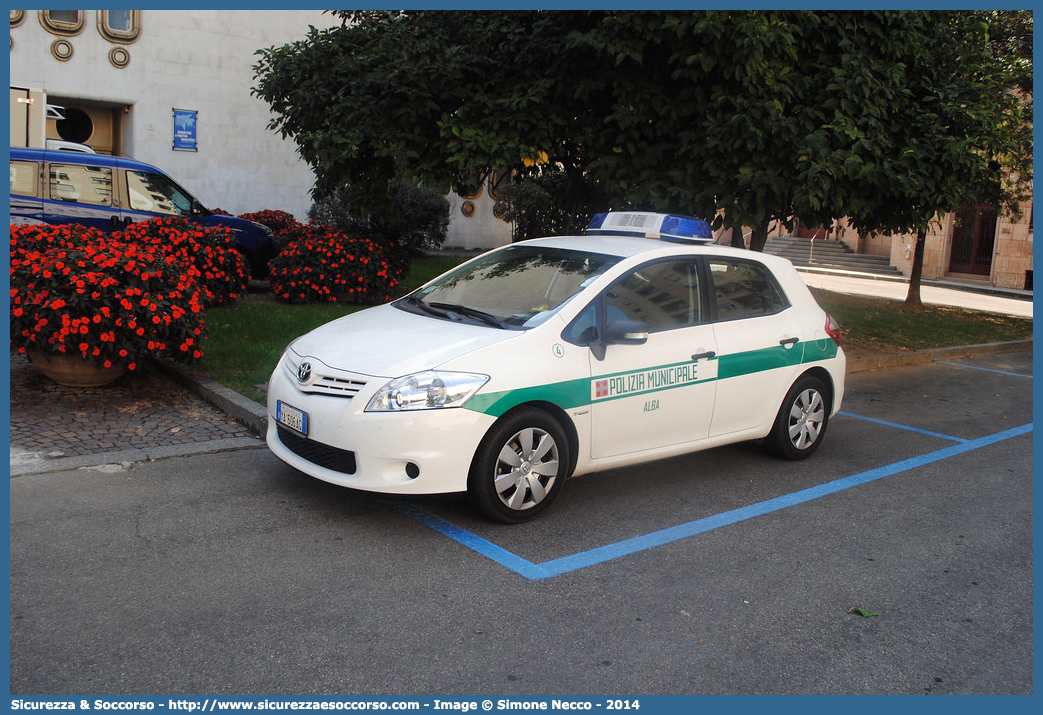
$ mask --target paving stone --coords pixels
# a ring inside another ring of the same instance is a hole
[[[10,444],[12,461],[31,455],[38,459],[54,459],[132,450],[153,450],[160,447],[212,442],[252,436],[249,430],[183,387],[160,367],[147,362],[109,386],[98,388],[76,388],[60,386],[44,376],[22,355],[14,354],[10,363]]]

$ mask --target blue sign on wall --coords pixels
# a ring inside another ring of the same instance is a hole
[[[173,150],[188,151],[197,151],[197,110],[174,109],[172,110],[173,116]]]

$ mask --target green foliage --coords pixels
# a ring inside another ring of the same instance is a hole
[[[503,219],[512,224],[514,241],[550,235],[569,235],[581,233],[593,214],[603,211],[612,204],[612,199],[602,191],[586,176],[580,173],[569,173],[559,166],[538,168],[532,172],[518,177],[501,189],[497,202],[503,209]]]
[[[443,194],[405,180],[396,183],[391,195],[395,210],[361,211],[350,203],[350,191],[340,190],[324,198],[316,200],[309,211],[309,221],[334,227],[349,234],[372,236],[386,247],[394,247],[410,253],[417,249],[438,247],[445,241],[449,220],[449,203]]]
[[[305,41],[260,51],[254,92],[273,107],[273,127],[294,140],[319,177],[320,194],[348,187],[352,206],[387,204],[386,185],[405,176],[439,187],[457,185],[490,169],[524,169],[539,161],[590,181],[611,205],[704,215],[727,227],[752,227],[751,247],[761,249],[772,222],[826,223],[849,215],[859,230],[901,232],[922,228],[938,212],[985,200],[1012,210],[1023,196],[1032,176],[1031,95],[1013,90],[1030,88],[1031,14],[1023,11],[710,11],[488,11],[344,12],[344,27],[312,31]],[[525,200],[538,205],[539,191],[532,187]]]

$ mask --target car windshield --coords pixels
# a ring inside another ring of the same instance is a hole
[[[587,285],[621,259],[613,256],[564,249],[532,246],[513,246],[500,251],[493,252],[449,273],[414,293],[405,300],[406,305],[451,319],[467,319],[510,329],[531,328],[545,321]]]

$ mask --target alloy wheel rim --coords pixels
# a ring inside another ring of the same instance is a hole
[[[558,447],[553,437],[547,432],[538,428],[526,428],[517,432],[503,445],[497,458],[494,479],[494,488],[501,502],[510,509],[519,511],[533,508],[547,497],[557,478],[559,463]]]
[[[799,393],[791,407],[789,421],[789,437],[792,445],[798,449],[806,449],[812,445],[818,440],[825,418],[825,404],[820,393],[816,390],[809,388]]]

